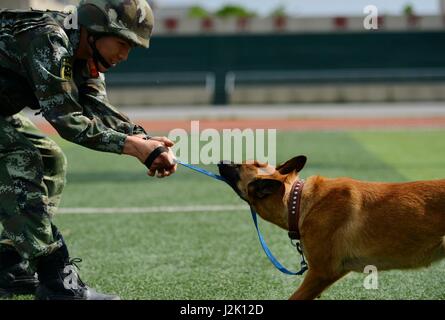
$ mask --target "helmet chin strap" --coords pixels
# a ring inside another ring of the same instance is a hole
[[[110,69],[112,65],[107,62],[107,61],[101,54],[97,48],[96,43],[101,37],[99,34],[99,36],[95,35],[89,35],[88,40],[89,38],[88,42],[93,52],[93,59],[98,69],[99,67],[99,63],[106,69]],[[93,41],[89,41],[92,37]]]

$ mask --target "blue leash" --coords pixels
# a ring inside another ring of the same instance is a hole
[[[252,216],[259,239],[263,249],[269,259],[274,265],[278,270],[285,274],[290,275],[300,275],[304,274],[307,269],[307,264],[305,261],[304,256],[300,248],[299,249],[299,244],[293,245],[297,247],[297,249],[301,255],[302,256],[301,269],[299,272],[294,272],[290,271],[287,269],[275,258],[265,242],[259,229],[257,218],[257,214],[251,206],[251,212]]]
[[[301,255],[302,256],[301,269],[299,272],[294,272],[290,271],[283,266],[273,255],[265,242],[263,237],[259,229],[258,223],[257,214],[251,206],[251,212],[255,227],[256,228],[259,240],[264,251],[269,259],[276,268],[283,273],[289,275],[301,275],[305,273],[308,269],[306,261],[305,261],[303,253],[300,247],[299,243],[293,244]],[[179,160],[176,160],[177,163],[181,165],[190,169],[208,176],[217,180],[222,181],[227,183],[226,179],[214,173],[183,162]]]
[[[183,162],[179,160],[176,160],[177,163],[190,169],[206,175],[217,180],[222,181],[227,183],[227,182],[223,177],[213,173],[213,172],[208,171]]]

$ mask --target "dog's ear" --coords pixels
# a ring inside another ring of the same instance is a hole
[[[303,169],[305,165],[307,160],[306,156],[301,155],[296,157],[295,157],[283,164],[277,167],[276,170],[280,172],[280,174],[285,175],[290,173],[294,171],[299,172]]]
[[[258,179],[248,184],[248,190],[249,196],[252,196],[257,198],[262,199],[278,191],[283,185],[284,184],[280,181],[271,179]]]

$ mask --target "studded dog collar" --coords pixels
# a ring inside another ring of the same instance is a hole
[[[304,180],[297,180],[293,185],[289,196],[288,205],[288,217],[289,231],[288,233],[291,240],[300,240],[300,234],[298,224],[300,216],[300,207],[301,197],[304,185]]]

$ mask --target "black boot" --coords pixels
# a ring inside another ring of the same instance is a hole
[[[79,276],[76,263],[82,261],[78,259],[69,260],[68,250],[65,244],[60,249],[47,256],[40,257],[37,262],[37,271],[40,283],[36,291],[36,299],[41,300],[119,300],[119,296],[99,293],[85,285]]]
[[[0,252],[0,297],[5,298],[21,294],[26,295],[35,293],[38,283],[37,276],[30,266],[29,261],[24,261],[18,253],[13,249]]]

